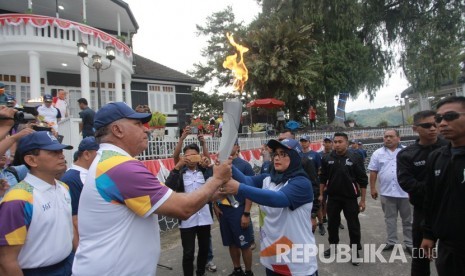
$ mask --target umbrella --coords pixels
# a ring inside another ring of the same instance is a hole
[[[282,101],[274,98],[267,98],[263,99],[258,99],[254,100],[247,104],[247,107],[254,107],[271,108],[275,108],[284,106],[286,104]]]
[[[256,107],[266,108],[268,109],[281,107],[285,105],[285,102],[282,101],[274,98],[266,98],[262,99],[258,99],[254,100],[247,104],[248,109],[249,108]],[[251,126],[252,124],[252,112],[250,112],[251,122]],[[267,124],[268,122],[268,113],[267,115]]]

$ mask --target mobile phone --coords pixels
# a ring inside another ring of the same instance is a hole
[[[190,155],[185,157],[191,162],[194,163],[199,163],[201,160],[201,156],[197,154],[195,155]]]
[[[190,127],[191,133],[192,134],[198,134],[198,128],[196,126],[192,126]]]

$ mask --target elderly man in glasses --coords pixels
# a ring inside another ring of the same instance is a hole
[[[463,232],[465,227],[465,202],[464,197],[465,189],[465,97],[454,96],[441,100],[437,105],[437,112],[435,116],[435,120],[440,132],[445,139],[449,140],[450,144],[432,152],[428,157],[426,164],[426,174],[425,221],[423,229],[423,240],[421,246],[426,252],[430,258],[436,257],[436,267],[439,275],[465,275],[465,255],[463,250],[465,246],[465,236]],[[432,251],[437,240],[439,240],[437,252]]]
[[[419,254],[419,249],[423,236],[421,224],[424,219],[424,202],[426,179],[426,161],[429,154],[434,150],[447,144],[448,142],[438,136],[438,128],[434,117],[436,113],[430,109],[414,113],[412,130],[418,133],[419,137],[414,144],[407,147],[400,151],[397,156],[397,176],[398,182],[402,189],[409,194],[409,199],[414,208],[413,215],[412,233],[413,247],[413,255],[411,269],[411,275],[430,275],[430,266],[428,258],[424,257],[424,254]]]

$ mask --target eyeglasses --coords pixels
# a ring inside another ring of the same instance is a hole
[[[279,158],[283,158],[288,157],[290,156],[285,152],[274,152],[273,154],[273,158],[277,156],[279,156]]]
[[[433,125],[436,129],[437,127],[436,123],[420,123],[415,125],[421,127],[425,129],[430,129]]]
[[[445,113],[441,115],[442,114],[437,114],[434,116],[435,122],[439,124],[442,120],[444,120],[448,122],[458,119],[461,116],[459,115],[465,114],[465,112],[459,112],[452,111]]]

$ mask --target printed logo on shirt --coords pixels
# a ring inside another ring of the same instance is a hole
[[[346,159],[346,161],[345,165],[348,166],[352,166],[353,164],[354,163],[349,160],[351,159]]]
[[[435,176],[439,176],[441,172],[441,170],[435,170]]]
[[[49,202],[47,203],[42,205],[43,209],[44,212],[50,209],[51,207],[51,202]]]
[[[327,162],[329,163],[327,164],[334,164],[334,161],[332,160]]]
[[[426,165],[426,160],[420,160],[422,161],[417,161],[413,163],[415,166],[422,166]]]

